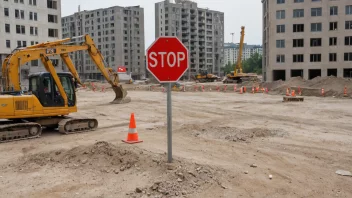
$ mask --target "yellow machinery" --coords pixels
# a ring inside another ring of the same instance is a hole
[[[200,71],[196,76],[195,74],[195,79],[200,82],[202,83],[205,82],[213,82],[218,79],[218,76],[217,76],[213,74],[209,74],[207,70],[200,70]]]
[[[244,42],[245,28],[243,25],[241,28],[241,34],[239,48],[238,56],[236,65],[234,71],[227,75],[223,83],[240,83],[245,80],[256,79],[257,77],[257,75],[255,74],[243,73],[242,62],[242,57],[244,45]]]
[[[104,59],[102,55],[95,45],[91,37],[87,35],[79,37],[64,39],[59,41],[49,42],[23,48],[17,49],[6,58],[2,65],[2,88],[0,98],[0,119],[5,119],[8,121],[0,122],[0,142],[4,142],[22,139],[39,138],[43,127],[52,128],[58,128],[59,132],[66,134],[93,130],[98,127],[98,121],[93,118],[76,118],[68,117],[69,113],[77,112],[77,101],[75,89],[75,82],[82,85],[77,72],[69,56],[69,53],[83,50],[87,51],[93,61],[104,77],[111,85],[116,95],[115,100],[111,103],[127,103],[131,101],[126,92],[119,83],[118,74],[111,69],[104,66]],[[42,72],[29,75],[29,90],[25,94],[21,89],[19,74],[20,67],[30,61],[38,59],[42,61],[47,72]],[[57,73],[49,57],[49,56],[59,55],[66,65],[70,72]],[[83,42],[79,44],[68,43],[83,37]]]

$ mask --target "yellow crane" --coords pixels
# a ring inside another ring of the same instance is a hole
[[[253,78],[257,78],[257,75],[255,74],[243,73],[242,61],[242,57],[244,45],[245,28],[243,25],[241,28],[241,34],[238,53],[237,60],[237,62],[233,71],[229,74],[228,73],[223,83],[240,83],[244,80],[253,79]]]
[[[113,103],[127,103],[131,101],[126,92],[119,83],[119,78],[117,73],[110,68],[105,67],[104,58],[95,45],[92,38],[88,35],[84,35],[76,38],[69,38],[52,42],[48,42],[14,50],[4,61],[2,65],[2,84],[3,89],[0,93],[0,119],[5,119],[8,121],[0,122],[0,142],[4,142],[16,140],[40,137],[42,131],[42,127],[54,128],[58,128],[59,132],[66,134],[92,130],[98,128],[98,121],[94,118],[77,118],[69,117],[68,115],[77,111],[77,96],[75,90],[74,80],[78,83],[83,85],[68,53],[79,51],[87,51],[93,61],[104,77],[112,87],[116,95]],[[38,59],[41,60],[47,72],[41,72],[29,75],[29,89],[25,95],[21,89],[19,74],[20,67],[28,62]],[[69,72],[64,72],[58,73],[49,58],[49,56],[59,55],[68,68]],[[71,43],[76,39],[84,38],[80,44]]]

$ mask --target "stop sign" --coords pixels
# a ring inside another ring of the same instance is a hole
[[[159,37],[147,50],[147,55],[146,59],[148,71],[153,74],[156,79],[161,83],[175,82],[179,80],[187,70],[189,66],[188,50],[177,37]]]

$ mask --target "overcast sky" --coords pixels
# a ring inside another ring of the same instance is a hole
[[[193,0],[198,3],[198,7],[207,8],[214,10],[220,11],[225,13],[225,42],[231,42],[232,40],[230,33],[235,32],[235,42],[239,42],[240,28],[243,24],[246,28],[245,42],[249,44],[262,44],[262,22],[261,15],[262,11],[261,6],[261,1],[259,0]],[[62,16],[70,15],[78,11],[78,5],[81,5],[81,10],[90,10],[115,6],[134,6],[139,5],[144,8],[145,16],[145,31],[146,49],[155,40],[155,18],[154,11],[156,2],[160,2],[163,0],[62,0]]]

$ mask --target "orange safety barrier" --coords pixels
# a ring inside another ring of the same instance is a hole
[[[298,88],[298,93],[301,97],[302,94],[300,86]]]

